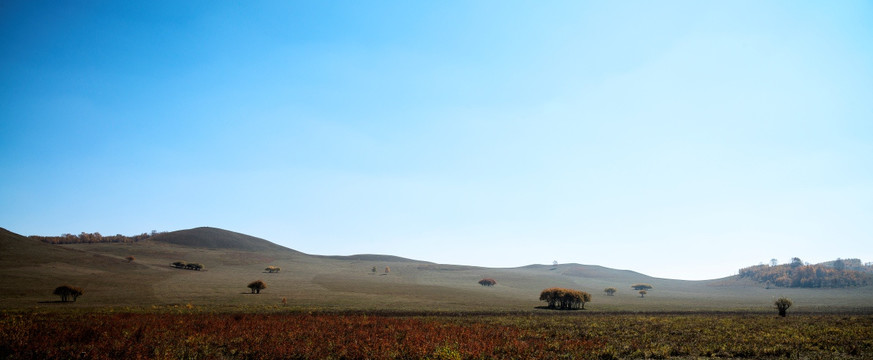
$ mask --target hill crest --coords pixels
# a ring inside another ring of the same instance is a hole
[[[267,240],[244,234],[217,228],[209,227],[200,227],[191,229],[163,233],[159,234],[147,240],[153,242],[160,242],[189,247],[212,249],[227,249],[253,251],[288,251],[297,252],[297,251],[274,243]]]

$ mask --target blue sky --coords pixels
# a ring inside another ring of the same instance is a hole
[[[555,261],[605,265],[670,278],[701,279],[733,275],[739,267],[797,256],[812,263],[850,256],[873,262],[873,6],[868,2],[514,2],[510,1],[368,2],[96,2],[69,4],[37,1],[7,1],[0,10],[0,226],[27,235],[91,232],[131,234],[212,226],[255,235],[304,252],[319,254],[385,253],[444,263],[507,267]]]

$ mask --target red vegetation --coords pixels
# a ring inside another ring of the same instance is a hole
[[[410,359],[433,358],[480,359],[545,359],[688,358],[707,357],[730,358],[870,358],[873,353],[873,317],[867,315],[799,316],[784,318],[743,314],[663,314],[621,315],[599,314],[548,316],[487,315],[477,316],[397,316],[354,314],[230,314],[54,313],[26,313],[0,312],[0,358],[17,359],[312,359]]]
[[[28,316],[0,314],[0,354],[19,354],[13,358],[67,359],[82,356],[89,359],[182,358],[309,359],[341,358],[348,359],[428,358],[436,354],[464,354],[464,358],[503,358],[507,357],[538,358],[552,350],[583,353],[601,345],[598,341],[570,338],[554,349],[551,340],[539,338],[517,327],[481,324],[456,324],[408,318],[356,315],[324,315],[204,314],[178,315],[171,314],[57,315]],[[71,322],[77,326],[65,326]]]

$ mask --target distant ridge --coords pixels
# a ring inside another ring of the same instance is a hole
[[[297,251],[284,247],[263,239],[243,234],[217,228],[207,227],[200,227],[191,229],[175,231],[157,235],[149,239],[148,241],[167,243],[189,247],[215,249],[230,249],[252,251]]]
[[[336,255],[318,256],[320,257],[341,260],[366,261],[393,262],[411,262],[427,264],[433,264],[430,262],[417,260],[390,255],[372,254],[356,254],[352,255],[344,256],[340,255]]]

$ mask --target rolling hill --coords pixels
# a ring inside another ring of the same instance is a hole
[[[386,255],[321,256],[305,254],[255,237],[215,228],[196,228],[161,234],[140,242],[50,245],[0,228],[0,309],[15,309],[42,307],[62,308],[77,307],[142,306],[189,304],[233,308],[279,304],[284,297],[292,308],[305,309],[350,310],[532,311],[541,304],[538,300],[540,290],[554,286],[581,289],[595,295],[588,311],[621,311],[770,310],[774,298],[782,295],[792,297],[799,311],[873,311],[868,299],[873,295],[873,286],[839,289],[766,289],[754,281],[733,277],[704,281],[688,281],[654,278],[636,272],[583,264],[533,265],[515,268],[491,268],[438,264]],[[85,293],[75,304],[59,304],[50,292],[63,283],[85,288]],[[174,261],[204,263],[205,271],[182,270],[169,266]],[[260,278],[269,286],[259,295],[251,295],[245,285]],[[629,285],[642,282],[655,286],[645,298],[641,298]],[[497,279],[497,286],[483,287],[476,282],[485,277]],[[619,290],[615,296],[606,296],[602,290],[613,286]],[[281,267],[280,273],[267,273],[264,268],[271,265]],[[131,263],[124,259],[130,255],[136,258]]]

